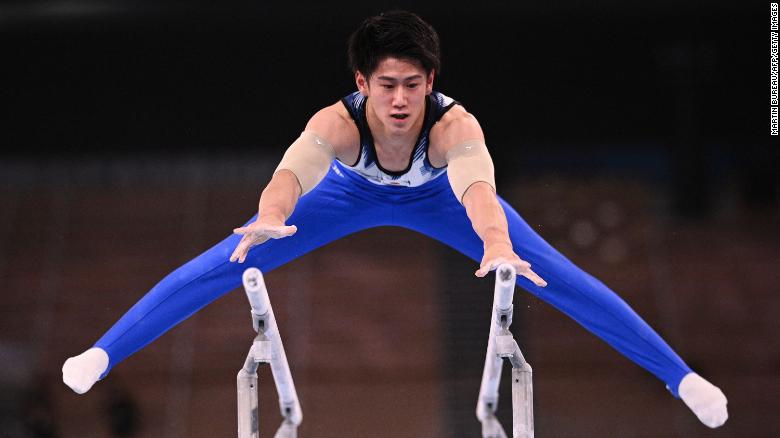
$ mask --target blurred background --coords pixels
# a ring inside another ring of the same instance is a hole
[[[496,165],[499,191],[547,241],[616,291],[666,339],[695,370],[722,388],[729,398],[730,419],[722,429],[708,430],[653,377],[560,313],[525,292],[516,294],[513,331],[534,371],[536,434],[540,437],[767,437],[780,435],[780,321],[780,245],[777,140],[769,135],[769,3],[757,2],[593,1],[377,2],[289,2],[134,0],[7,0],[0,4],[0,147],[0,285],[0,437],[235,437],[235,378],[254,336],[243,290],[225,295],[115,368],[86,395],[76,395],[61,382],[61,363],[89,347],[161,277],[218,241],[255,212],[258,197],[285,149],[313,113],[356,89],[345,60],[346,39],[363,18],[398,6],[418,13],[438,30],[443,43],[443,68],[434,88],[457,99],[481,121]],[[403,229],[383,228],[356,234],[311,253],[265,276],[304,411],[302,437],[475,437],[481,432],[474,414],[488,332],[493,278],[474,279],[476,264],[443,245]],[[280,421],[270,370],[260,370],[261,437],[271,437]],[[499,418],[511,430],[509,381],[502,387]]]

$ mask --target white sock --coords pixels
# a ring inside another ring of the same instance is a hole
[[[701,422],[711,428],[716,428],[724,424],[728,417],[727,406],[727,399],[721,390],[695,373],[691,372],[684,377],[679,385],[678,392],[685,404],[691,409]]]
[[[77,356],[68,358],[65,362],[62,368],[63,378],[63,382],[78,394],[82,394],[86,392],[95,384],[106,369],[109,363],[109,359],[107,354],[102,348],[92,348]]]

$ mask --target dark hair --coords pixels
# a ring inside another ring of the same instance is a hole
[[[384,58],[391,57],[419,62],[424,70],[429,73],[434,69],[438,74],[440,70],[440,48],[438,34],[432,26],[413,13],[405,11],[396,10],[382,13],[376,16],[366,19],[351,35],[348,42],[348,53],[349,65],[353,72],[360,71],[364,76],[370,77]]]

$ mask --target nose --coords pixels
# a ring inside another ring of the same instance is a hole
[[[401,108],[405,107],[407,103],[406,92],[405,87],[399,86],[394,90],[392,103],[393,107],[397,108]]]

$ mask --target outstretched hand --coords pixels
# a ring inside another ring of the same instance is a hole
[[[494,244],[485,248],[484,255],[480,267],[474,274],[478,277],[483,277],[491,271],[495,270],[500,264],[505,263],[511,264],[516,270],[517,274],[526,277],[539,287],[543,287],[547,286],[547,282],[534,272],[531,268],[531,264],[523,260],[514,252],[510,244],[505,244]]]
[[[297,232],[297,227],[293,225],[289,226],[282,224],[276,224],[260,217],[256,221],[246,226],[237,228],[233,230],[234,234],[244,235],[241,240],[233,252],[230,258],[230,262],[236,262],[243,263],[250,249],[255,246],[259,245],[270,239],[278,239],[290,236]]]

